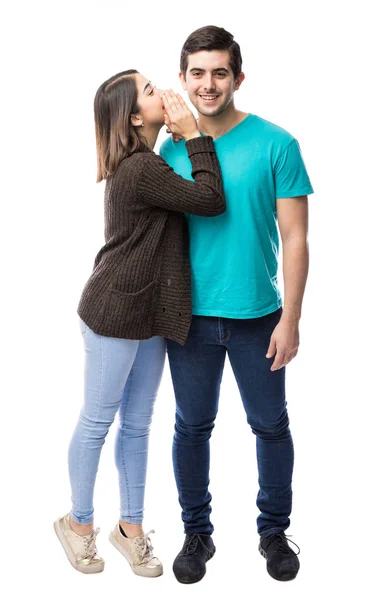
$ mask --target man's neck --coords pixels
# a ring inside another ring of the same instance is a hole
[[[232,129],[247,117],[249,113],[246,113],[238,110],[233,106],[229,106],[227,109],[217,116],[209,117],[199,114],[198,122],[198,126],[201,132],[212,137],[215,139],[220,137]]]

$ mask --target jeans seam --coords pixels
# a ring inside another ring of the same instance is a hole
[[[128,479],[127,470],[127,466],[124,458],[123,447],[123,427],[124,423],[125,415],[123,415],[123,419],[121,423],[122,429],[122,433],[120,441],[120,452],[121,460],[124,476],[125,489],[126,493],[127,505],[127,518],[131,511],[130,498]],[[138,353],[139,347],[139,343],[138,341],[134,360],[130,371],[128,375],[127,381],[133,372],[136,358]],[[137,519],[131,519],[131,517],[129,522],[124,519],[121,519],[134,524]],[[127,399],[126,411],[129,403]],[[139,524],[142,522],[140,520]],[[121,401],[123,401],[123,397]]]
[[[181,478],[180,473],[181,473],[179,467],[179,456],[177,436],[177,431],[175,431],[174,438],[174,445],[176,458],[175,463],[176,470],[177,480],[181,482]],[[180,492],[181,494],[181,489]],[[183,506],[183,501],[182,504]]]
[[[218,343],[222,343],[222,334],[221,319],[222,318],[218,317],[217,324],[218,342]]]
[[[123,430],[124,420],[121,424],[122,427],[120,443],[120,452],[121,460],[124,476],[125,490],[126,494],[127,506],[127,517],[130,512],[130,496],[128,483],[127,468],[126,463],[124,458],[123,447]],[[127,404],[128,406],[128,401]]]
[[[82,452],[79,453],[78,466],[78,473],[80,473],[80,465],[84,455],[85,449],[86,444],[96,425],[96,420],[100,413],[100,408],[102,393],[104,373],[104,355],[103,338],[104,337],[100,336],[101,352],[101,362],[100,385],[99,396],[96,409],[96,412],[93,425],[89,433],[85,438],[83,442]],[[80,492],[82,479],[83,478],[79,477],[78,488],[78,494],[79,502],[81,497]]]

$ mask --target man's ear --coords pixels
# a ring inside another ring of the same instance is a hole
[[[138,127],[143,126],[143,120],[140,114],[132,114],[130,118],[131,118],[131,123],[134,127]]]
[[[245,78],[245,75],[242,71],[235,81],[235,85],[234,89],[235,91],[239,89],[241,85]]]
[[[184,90],[187,90],[187,86],[185,78],[182,72],[179,73],[179,78],[182,86]]]

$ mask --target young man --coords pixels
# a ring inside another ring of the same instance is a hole
[[[230,33],[221,28],[210,26],[192,32],[181,51],[180,79],[199,115],[199,127],[202,134],[213,136],[222,172],[227,208],[224,214],[209,220],[186,214],[190,235],[193,313],[189,336],[184,346],[168,341],[168,354],[176,399],[176,421],[173,448],[173,461],[186,535],[184,546],[174,561],[173,570],[178,581],[189,584],[198,581],[205,575],[207,561],[216,551],[211,536],[209,477],[209,440],[217,413],[220,384],[227,352],[237,382],[249,425],[256,436],[259,482],[257,527],[260,538],[259,550],[266,559],[269,575],[280,580],[294,579],[299,569],[298,557],[288,545],[284,531],[289,527],[292,502],[293,447],[285,399],[285,367],[297,353],[299,342],[299,321],[308,268],[307,223],[308,218],[307,195],[313,192],[297,142],[288,132],[257,116],[239,111],[234,107],[234,93],[244,81],[240,49]],[[184,143],[169,139],[162,145],[161,156],[183,177],[191,179],[190,165]],[[284,307],[277,284],[277,259],[279,243],[277,220],[283,249]]]

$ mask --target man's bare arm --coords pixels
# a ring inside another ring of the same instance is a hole
[[[276,370],[286,365],[294,358],[298,351],[299,341],[299,322],[309,266],[308,235],[308,204],[307,195],[298,197],[277,199],[277,212],[279,229],[282,241],[283,259],[284,294],[284,305],[281,320],[273,332],[268,350],[267,357],[270,358],[276,354],[271,370]]]

